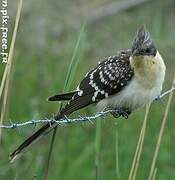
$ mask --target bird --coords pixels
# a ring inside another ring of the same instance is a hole
[[[99,62],[97,66],[91,69],[85,76],[82,80],[77,88],[73,91],[66,93],[55,95],[48,98],[48,101],[68,101],[64,108],[63,108],[55,115],[54,119],[59,120],[73,113],[78,110],[86,107],[90,105],[95,104],[98,110],[110,109],[117,110],[112,112],[112,115],[117,118],[117,117],[122,116],[126,118],[134,111],[139,108],[153,101],[157,97],[161,94],[163,84],[165,75],[166,67],[164,61],[144,24],[136,32],[130,49],[122,50],[118,51],[115,55],[107,57],[103,61]],[[48,123],[44,125],[37,131],[28,138],[10,154],[10,158],[11,162],[12,162],[22,154],[33,142],[41,137],[53,127],[58,126],[54,122],[52,123]]]

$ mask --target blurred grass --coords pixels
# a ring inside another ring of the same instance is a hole
[[[70,63],[69,67],[68,68],[67,74],[63,89],[63,92],[67,92],[71,90],[69,90],[71,84],[73,81],[76,69],[80,59],[78,56],[78,50],[80,49],[79,45],[80,47],[80,42],[81,42],[84,31],[84,25],[83,25],[80,30],[80,33],[79,33],[77,42],[74,50],[73,53]],[[53,131],[51,140],[49,149],[48,158],[46,165],[45,178],[47,180],[48,178],[49,169],[51,157],[52,152],[54,145],[55,138],[57,131],[57,127],[55,127]],[[63,103],[60,103],[60,107],[58,111],[60,111],[62,107]]]
[[[149,180],[153,180],[151,179],[155,178],[157,170],[156,163],[158,156],[161,143],[161,141],[163,136],[164,130],[166,126],[167,119],[169,112],[169,108],[170,110],[171,103],[173,96],[173,90],[169,95],[165,110],[161,124],[161,125],[158,136],[156,144],[154,153],[153,158],[151,165],[151,167],[149,175]],[[172,83],[172,89],[175,85],[175,75],[174,75]]]
[[[99,118],[96,123],[96,129],[95,144],[95,179],[98,180],[100,179],[100,155],[101,139],[101,122]]]
[[[120,180],[121,178],[120,177],[120,173],[119,158],[119,136],[117,124],[116,125],[116,142],[114,143],[116,143],[115,147],[116,155],[115,153],[116,157],[116,179]]]
[[[10,46],[8,54],[8,60],[6,65],[4,69],[3,75],[1,80],[0,95],[0,100],[2,100],[1,108],[0,113],[0,123],[2,126],[5,117],[7,104],[8,93],[10,88],[9,86],[10,84],[12,64],[13,55],[14,49],[16,38],[20,17],[22,6],[22,0],[20,0],[18,4],[17,14],[16,15],[14,28],[13,33],[11,40]],[[1,143],[2,135],[2,129],[0,129],[0,141]]]
[[[146,109],[144,118],[143,123],[141,128],[139,137],[136,149],[134,156],[134,157],[130,171],[129,176],[129,180],[135,180],[136,178],[137,173],[140,162],[141,155],[143,150],[144,141],[146,133],[146,129],[147,125],[148,117],[151,104],[147,104],[149,105],[146,105]]]
[[[16,43],[16,47],[14,57],[15,63],[12,70],[13,78],[11,84],[8,118],[6,122],[10,119],[17,121],[24,121],[33,118],[39,118],[52,116],[58,110],[58,103],[49,103],[44,100],[52,94],[62,92],[63,87],[72,54],[72,49],[74,49],[78,30],[71,28],[71,23],[78,18],[83,19],[85,11],[90,13],[93,8],[109,3],[109,1],[102,1],[96,0],[92,3],[79,1],[71,2],[67,0],[63,1],[44,1],[38,0],[36,4],[33,0],[24,2],[23,12]],[[161,5],[162,1],[156,0],[113,16],[107,17],[101,21],[96,23],[91,26],[87,26],[83,41],[83,46],[80,51],[79,58],[81,60],[75,73],[75,77],[69,88],[73,90],[89,69],[96,65],[98,61],[109,55],[115,54],[117,50],[130,47],[134,33],[141,24],[145,23],[166,63],[167,67],[166,79],[164,87],[164,90],[169,89],[175,68],[174,60],[175,54],[175,44],[174,40],[175,34],[175,26],[174,22],[175,16],[175,4],[173,0],[163,1],[165,5]],[[96,154],[94,147],[94,138],[96,135],[95,125],[87,124],[75,125],[59,128],[53,152],[53,158],[49,172],[49,179],[94,179],[95,172],[94,161]],[[138,138],[144,115],[144,109],[140,109],[132,114],[128,120],[124,120],[120,118],[116,120],[109,116],[101,120],[100,166],[100,180],[111,179],[116,179],[116,121],[119,138],[118,157],[120,168],[120,179],[128,179],[130,169],[135,151]],[[13,164],[9,164],[8,159],[9,153],[30,134],[34,131],[34,127],[27,127],[17,130],[4,131],[0,153],[0,179],[11,179],[16,176],[19,179],[33,179],[35,174],[38,179],[43,179],[46,159],[48,151],[49,142],[49,138],[47,137],[40,141],[18,161]],[[166,179],[170,180],[174,180],[175,174],[174,152],[175,147],[174,142],[175,134],[174,130],[175,102],[174,97],[173,98],[156,166],[157,168],[156,179],[162,180]],[[155,145],[165,107],[166,98],[159,102],[153,103],[150,111],[146,136],[143,151],[138,170],[137,179],[144,179],[148,176]],[[16,6],[9,5],[9,13],[16,14]],[[93,106],[81,112],[82,114],[94,111]],[[4,65],[0,66],[0,75],[2,75]],[[10,26],[12,25],[13,20],[11,15]],[[64,27],[64,31],[59,30]]]

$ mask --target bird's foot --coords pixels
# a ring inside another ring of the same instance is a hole
[[[122,108],[118,109],[115,109],[117,110],[110,113],[112,114],[114,118],[119,118],[121,116],[125,118],[125,119],[129,119],[128,118],[131,112],[129,109],[130,108]]]

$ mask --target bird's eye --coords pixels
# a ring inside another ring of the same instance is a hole
[[[151,51],[150,48],[146,48],[145,51],[148,55]]]

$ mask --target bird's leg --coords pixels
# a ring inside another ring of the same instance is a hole
[[[121,116],[125,118],[126,119],[128,119],[128,117],[131,113],[130,109],[128,108],[120,108],[116,109],[116,111],[110,113],[112,114],[114,118],[117,118]]]

